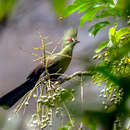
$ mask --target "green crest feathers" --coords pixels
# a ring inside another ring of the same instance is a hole
[[[63,40],[67,40],[69,37],[73,37],[73,38],[77,37],[77,28],[73,27],[64,32],[64,35]]]

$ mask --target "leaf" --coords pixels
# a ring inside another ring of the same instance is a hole
[[[67,90],[62,93],[60,99],[61,97],[61,102],[65,102],[66,101],[74,99],[73,98],[73,96],[72,91]]]
[[[15,0],[5,1],[7,0],[1,0],[0,3],[0,20],[3,19],[4,16],[6,15],[10,15],[14,9],[15,5],[17,1]]]
[[[94,6],[96,4],[96,0],[95,1],[91,1],[85,2],[85,4],[79,9],[78,14],[79,14],[85,11],[90,7]]]
[[[94,120],[90,118],[91,119],[87,118],[86,120],[83,120],[83,123],[89,128],[91,129],[89,130],[96,130],[97,125],[96,127],[96,121],[94,121]]]
[[[85,4],[79,9],[78,14],[79,14],[86,11],[89,6],[89,4]]]
[[[84,0],[78,1],[80,0],[76,0],[74,3],[66,7],[64,11],[64,17],[66,17],[72,14],[77,11],[77,10],[81,8],[85,5],[86,5],[86,1],[85,3]]]
[[[96,35],[99,31],[101,29],[110,24],[108,21],[105,21],[97,23],[95,25],[91,26],[89,30],[87,31],[90,33],[95,36],[96,36]]]
[[[70,122],[67,122],[62,128],[58,128],[58,130],[69,130],[73,127],[72,126]]]
[[[104,18],[112,15],[108,10],[103,10],[100,14],[96,16],[96,19]]]
[[[113,3],[116,5],[118,1],[119,0],[113,0]]]
[[[106,47],[107,47],[108,43],[108,41],[104,41],[102,42],[98,45],[98,46],[95,51],[95,53],[99,53],[100,52]]]
[[[121,28],[118,32],[117,30],[115,37],[116,37],[116,41],[118,44],[122,36],[130,34],[130,27],[125,27],[123,28]]]
[[[109,38],[110,42],[112,45],[116,43],[116,37],[115,39],[117,25],[115,25],[115,26],[109,29]]]
[[[53,6],[55,11],[57,15],[63,16],[64,10],[66,4],[66,0],[53,0],[52,3],[53,1]]]
[[[80,27],[84,25],[83,24],[87,21],[92,21],[92,19],[96,16],[97,12],[103,8],[103,5],[97,5],[97,6],[90,8],[88,8],[84,15],[81,17],[80,22]]]

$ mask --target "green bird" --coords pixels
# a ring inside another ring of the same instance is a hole
[[[50,79],[52,80],[56,80],[58,79],[60,75],[64,73],[68,67],[70,63],[72,58],[72,54],[74,46],[79,42],[77,39],[77,29],[75,28],[71,28],[64,33],[62,48],[60,52],[58,53],[56,53],[47,58],[46,62],[47,66],[47,71],[50,75]],[[26,79],[26,81],[22,84],[16,88],[0,98],[0,106],[4,108],[5,109],[9,109],[11,107],[21,98],[29,91],[34,88],[34,87],[39,79],[42,73],[44,77],[45,75],[46,77],[45,67],[44,63],[41,63],[32,71]]]

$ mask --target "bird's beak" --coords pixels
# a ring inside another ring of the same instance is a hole
[[[77,40],[76,39],[76,43],[79,43],[81,41]]]

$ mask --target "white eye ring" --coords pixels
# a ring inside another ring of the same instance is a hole
[[[75,40],[76,39],[72,38],[72,42],[75,42]]]
[[[73,38],[69,38],[68,40],[67,38],[67,42],[73,42],[77,41]]]

